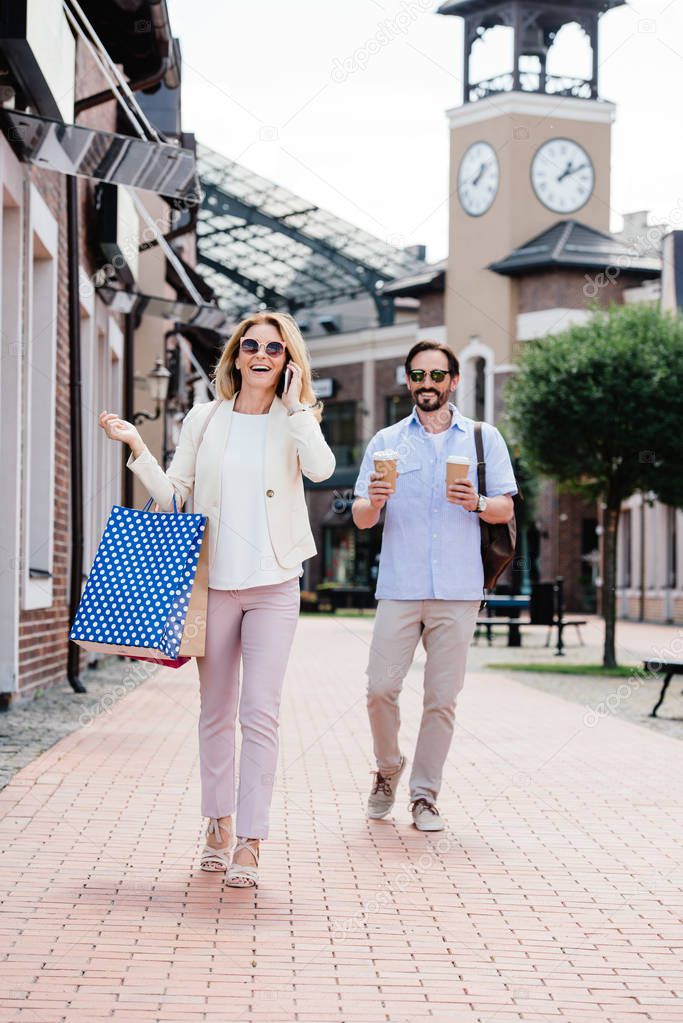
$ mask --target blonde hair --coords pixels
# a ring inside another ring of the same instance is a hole
[[[295,362],[302,369],[302,383],[300,399],[303,404],[310,405],[316,418],[320,420],[322,412],[322,403],[316,399],[313,389],[310,359],[306,345],[299,328],[293,317],[287,313],[274,311],[265,311],[252,314],[240,322],[225,345],[212,376],[217,396],[226,400],[232,399],[241,388],[241,373],[235,364],[240,352],[241,339],[252,325],[266,323],[276,326],[285,345],[291,361]],[[276,392],[281,397],[283,381],[281,377]]]

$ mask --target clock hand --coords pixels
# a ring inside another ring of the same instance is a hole
[[[568,175],[574,174],[581,170],[589,168],[589,164],[585,163],[574,167],[568,171]]]
[[[488,166],[488,163],[482,163],[482,164],[476,176],[472,181],[472,185],[475,186],[478,184],[483,174]]]
[[[570,160],[556,181],[562,181],[566,178],[570,177],[574,174],[578,174],[581,171],[587,170],[589,166],[588,164],[579,164],[575,168]]]
[[[573,173],[571,159],[567,164],[565,169],[562,173],[557,179],[558,183],[562,181],[566,177],[572,173]]]

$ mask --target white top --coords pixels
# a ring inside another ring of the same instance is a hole
[[[222,467],[220,522],[214,563],[209,573],[209,586],[216,589],[240,590],[256,586],[276,584],[301,575],[303,570],[301,564],[293,568],[282,568],[276,560],[267,524],[264,474],[265,446],[268,414],[256,415],[233,412],[233,419]]]
[[[434,445],[437,457],[440,458],[443,453],[446,440],[449,434],[449,430],[444,430],[438,433],[429,433],[428,435]]]

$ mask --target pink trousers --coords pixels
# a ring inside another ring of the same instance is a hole
[[[197,659],[200,681],[201,708],[198,727],[201,783],[201,807],[203,816],[218,817],[229,816],[236,810],[236,834],[241,837],[268,838],[270,808],[278,755],[278,715],[283,681],[298,619],[300,601],[299,578],[281,583],[235,591],[209,588],[205,655]],[[236,720],[239,715],[242,737],[239,774],[239,790],[235,801],[235,754]],[[240,692],[240,660],[242,664],[242,683]]]

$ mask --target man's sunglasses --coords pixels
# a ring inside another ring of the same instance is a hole
[[[449,375],[449,371],[438,369],[428,371],[432,381],[436,383],[441,383]],[[427,374],[425,370],[416,369],[408,371],[408,375],[411,381],[415,383],[419,383],[423,382]]]
[[[272,341],[265,344],[260,343],[255,339],[247,338],[241,340],[240,347],[242,352],[249,354],[257,354],[262,347],[268,356],[275,357],[282,355],[285,350],[284,343],[277,341]]]

